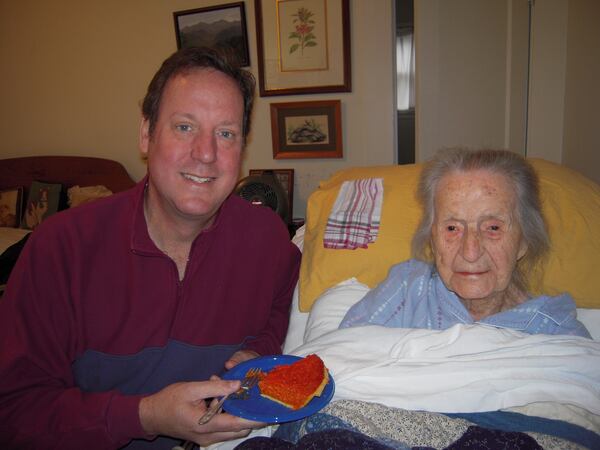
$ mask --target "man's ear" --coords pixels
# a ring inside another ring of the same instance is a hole
[[[149,129],[149,123],[148,119],[142,118],[140,125],[139,134],[139,149],[142,154],[147,158],[149,144],[150,140]]]

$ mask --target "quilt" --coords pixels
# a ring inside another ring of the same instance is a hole
[[[329,441],[327,448],[409,448],[551,448],[600,448],[600,342],[580,337],[533,335],[481,325],[457,325],[446,330],[403,329],[369,326],[328,331],[296,348],[292,353],[302,357],[315,352],[324,360],[336,383],[334,401],[318,413],[304,420],[280,426],[273,436],[246,440],[239,448],[326,448],[319,446]],[[496,442],[495,446],[485,447],[490,442]]]
[[[350,400],[340,400],[332,403],[318,413],[304,420],[281,425],[271,438],[252,438],[237,446],[235,450],[278,449],[379,449],[383,450],[396,449],[402,450],[425,449],[506,449],[520,450],[529,449],[569,450],[598,448],[600,437],[593,432],[559,421],[525,417],[514,413],[488,413],[468,415],[464,417],[421,411],[411,411],[388,407],[380,404]]]

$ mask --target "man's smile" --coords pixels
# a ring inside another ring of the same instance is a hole
[[[182,173],[182,176],[187,179],[194,182],[199,183],[207,183],[216,180],[216,177],[202,177],[187,173]]]

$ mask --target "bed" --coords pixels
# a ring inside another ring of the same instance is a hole
[[[540,176],[545,213],[554,249],[538,289],[553,294],[569,290],[577,302],[578,316],[591,333],[593,340],[578,337],[531,335],[479,325],[458,325],[443,331],[386,328],[377,326],[337,329],[347,309],[385,277],[389,266],[410,257],[410,240],[420,214],[413,192],[422,166],[417,165],[346,169],[325,180],[309,199],[306,222],[293,239],[303,252],[300,279],[293,300],[290,325],[283,352],[301,356],[316,353],[323,359],[337,383],[334,398],[324,409],[305,419],[255,431],[248,439],[216,447],[245,449],[260,448],[540,448],[551,449],[600,448],[600,281],[597,268],[600,263],[600,187],[572,170],[543,160],[530,160]],[[374,242],[354,250],[324,248],[323,240],[327,223],[343,182],[367,178],[382,178],[384,191],[378,234]]]
[[[11,200],[11,204],[5,206],[7,212],[13,216],[8,226],[0,226],[0,292],[20,251],[28,235],[31,231],[23,219],[27,211],[27,204],[32,186],[36,183],[42,183],[46,186],[51,186],[57,190],[57,211],[69,207],[74,207],[84,202],[125,190],[131,187],[135,184],[123,166],[117,161],[102,158],[77,156],[53,156],[32,156],[4,159],[0,159],[0,199]],[[8,221],[1,224],[6,225]]]

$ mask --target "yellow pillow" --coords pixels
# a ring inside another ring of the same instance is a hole
[[[544,214],[548,225],[551,241],[551,249],[545,268],[542,283],[541,292],[550,295],[556,295],[565,291],[571,294],[579,308],[600,308],[600,186],[577,172],[560,165],[539,159],[530,159],[539,177]]]
[[[385,278],[389,267],[410,257],[411,239],[420,218],[420,207],[415,198],[415,190],[422,165],[399,165],[348,169],[337,172],[328,180],[320,183],[319,189],[312,193],[308,202],[303,254],[300,273],[299,290],[299,305],[301,311],[309,311],[315,300],[326,290],[344,280],[353,277],[372,288]],[[342,182],[361,178],[383,178],[384,189],[380,229],[376,240],[365,249],[359,248],[354,250],[336,249],[324,249],[323,244],[323,236],[328,218]]]
[[[304,312],[310,311],[313,303],[324,291],[349,278],[353,277],[372,288],[386,277],[390,266],[411,257],[410,249],[411,239],[420,219],[421,209],[415,198],[415,191],[422,164],[370,167],[345,169],[336,173],[328,180],[320,183],[319,189],[310,196],[307,211],[304,245],[299,284],[299,309]],[[600,277],[598,269],[600,262],[600,187],[576,172],[559,165],[542,160],[532,159],[532,163],[539,175],[544,209],[552,241],[552,249],[542,283],[542,292],[552,295],[568,291],[575,299],[578,307],[600,308]],[[344,181],[370,177],[383,178],[384,192],[380,230],[377,239],[365,249],[348,250],[328,249],[323,248],[323,237],[327,220],[341,185]]]

